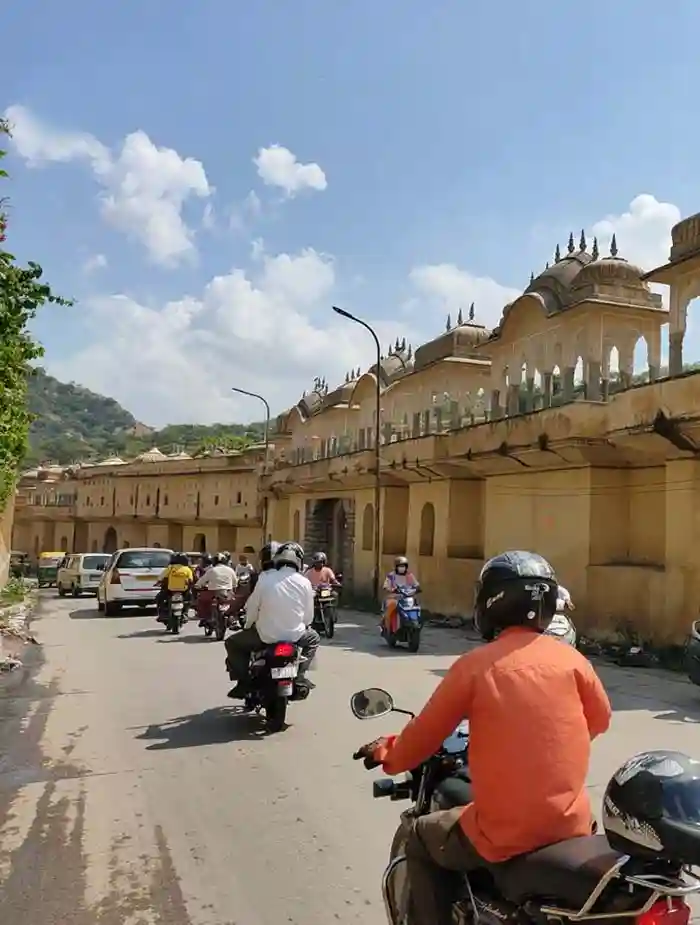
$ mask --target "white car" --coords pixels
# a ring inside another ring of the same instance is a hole
[[[111,558],[110,554],[96,553],[79,553],[67,556],[57,574],[57,590],[60,598],[70,593],[74,597],[79,597],[83,592],[96,593],[104,572]]]
[[[127,548],[117,551],[111,558],[97,591],[97,608],[108,616],[116,616],[124,606],[146,607],[155,605],[156,599],[160,589],[159,580],[163,571],[169,564],[173,552],[167,549],[157,548]]]

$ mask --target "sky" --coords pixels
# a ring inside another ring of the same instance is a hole
[[[667,260],[672,224],[700,209],[696,89],[700,82],[700,3],[676,0],[670,7],[648,0],[469,3],[465,0],[358,0],[344,4],[318,0],[199,0],[195,3],[70,0],[24,0],[3,11],[3,76],[0,108],[14,127],[9,159],[11,209],[7,245],[19,260],[37,260],[56,291],[76,304],[43,310],[34,325],[48,373],[112,396],[146,424],[256,420],[263,416],[257,401],[231,393],[233,386],[266,395],[274,414],[294,404],[319,376],[336,386],[350,369],[371,364],[374,349],[367,331],[332,314],[334,303],[373,323],[384,345],[404,335],[415,346],[442,333],[447,313],[475,303],[476,321],[491,326],[572,232],[597,235],[604,250],[615,231],[621,256],[648,270]],[[684,359],[698,360],[700,341],[691,320]]]

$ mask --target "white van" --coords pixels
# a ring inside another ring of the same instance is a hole
[[[94,553],[81,553],[67,556],[57,574],[57,586],[58,596],[63,597],[69,593],[74,597],[78,597],[84,592],[95,593],[111,558],[110,554]]]

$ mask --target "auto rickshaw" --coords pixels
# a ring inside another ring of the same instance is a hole
[[[38,560],[38,568],[37,572],[39,588],[55,586],[59,567],[66,554],[65,552],[59,552],[54,551],[40,553]]]

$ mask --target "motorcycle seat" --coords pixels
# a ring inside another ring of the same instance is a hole
[[[624,856],[611,848],[604,834],[579,837],[560,842],[490,867],[498,888],[505,898],[518,904],[535,897],[553,899],[577,910],[583,906],[601,880]]]

